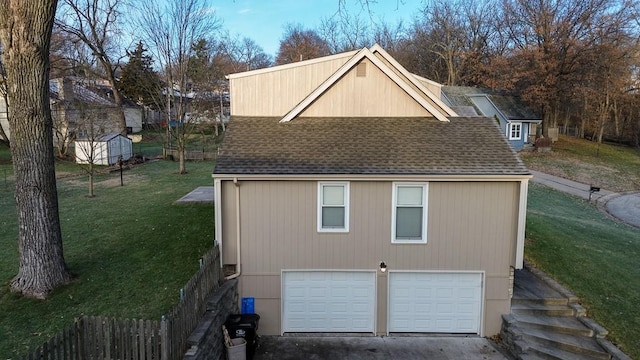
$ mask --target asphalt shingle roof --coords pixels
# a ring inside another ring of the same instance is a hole
[[[530,174],[527,169],[505,139],[493,119],[482,117],[451,117],[449,123],[430,118],[298,118],[286,123],[279,123],[280,118],[232,117],[221,146],[214,174],[296,175],[323,174],[417,175],[447,174],[452,175],[511,175]]]

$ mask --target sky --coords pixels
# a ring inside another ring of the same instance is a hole
[[[238,34],[242,37],[248,37],[254,40],[268,54],[275,57],[286,24],[302,24],[305,29],[315,29],[319,27],[322,19],[332,17],[338,10],[339,0],[218,0],[213,3],[217,15],[223,22],[223,27],[233,35]],[[370,12],[363,8],[360,0],[343,0],[350,15],[359,15],[365,19],[375,21],[383,21],[395,25],[400,19],[407,24],[411,22],[423,1],[419,0],[369,0],[370,6]]]

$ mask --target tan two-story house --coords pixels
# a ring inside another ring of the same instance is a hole
[[[405,333],[450,333],[488,336],[499,333],[502,314],[510,311],[514,269],[522,268],[527,192],[530,173],[512,150],[493,118],[460,117],[440,99],[441,85],[412,74],[377,45],[370,48],[275,67],[229,75],[231,98],[231,118],[214,172],[216,241],[221,247],[223,263],[231,277],[238,277],[240,297],[254,297],[262,334],[305,333],[309,332],[390,334]]]

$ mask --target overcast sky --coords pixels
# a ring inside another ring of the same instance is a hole
[[[216,14],[223,20],[224,26],[231,34],[239,34],[243,37],[249,37],[262,47],[266,53],[275,57],[285,26],[290,23],[300,23],[306,28],[316,28],[320,26],[321,18],[330,17],[338,11],[339,0],[218,0],[213,3],[216,10]],[[384,0],[370,1],[371,17],[368,11],[363,9],[360,0],[345,0],[349,13],[354,15],[359,14],[366,20],[383,21],[394,25],[401,19],[407,24],[412,21],[422,2],[421,0]]]

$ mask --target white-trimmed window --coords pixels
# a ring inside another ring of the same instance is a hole
[[[509,140],[521,140],[522,124],[517,122],[513,122],[508,124],[508,128]]]
[[[318,182],[318,232],[349,232],[349,182]]]
[[[428,183],[393,183],[393,202],[392,225],[392,243],[426,243],[427,209],[427,201]]]

